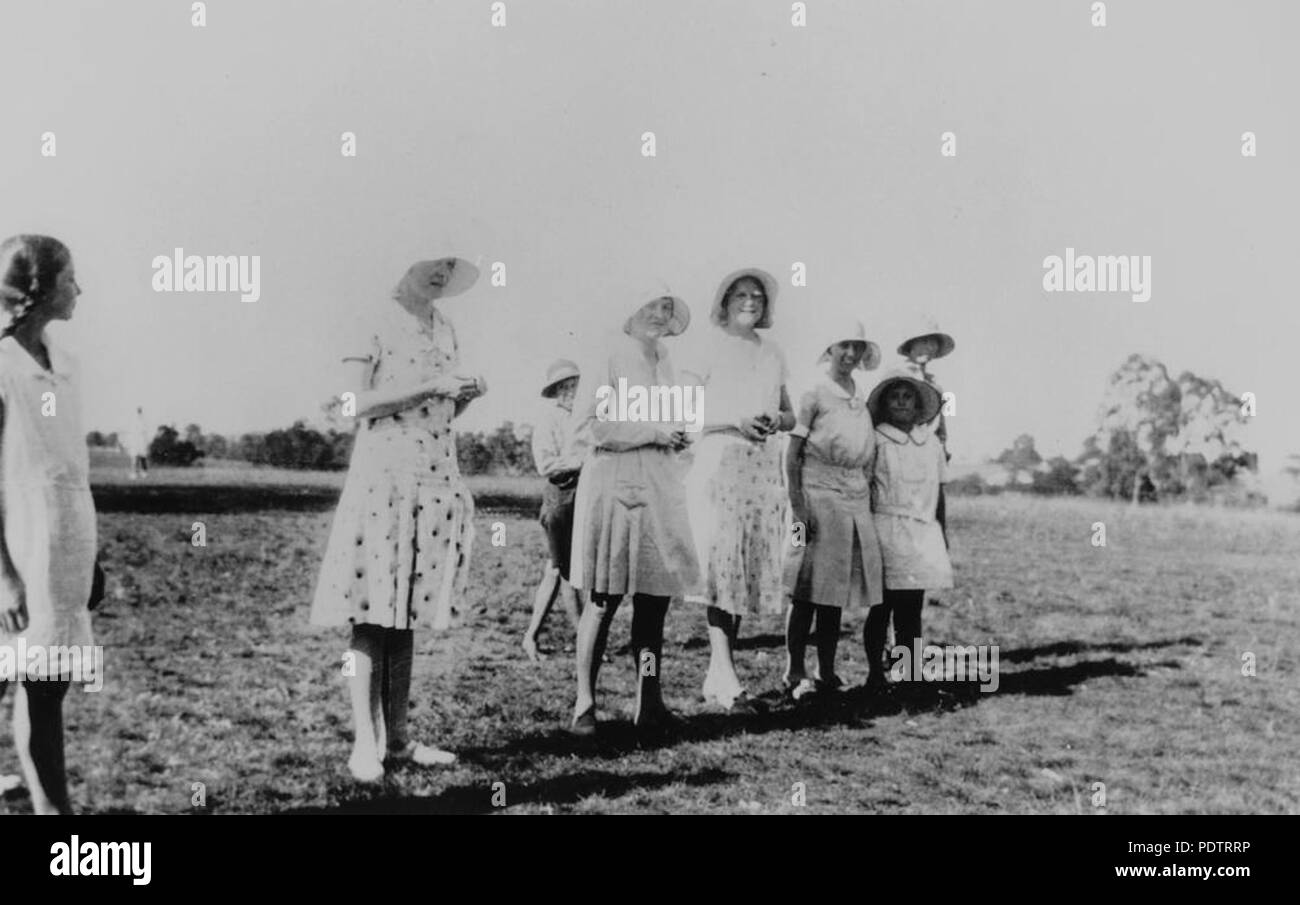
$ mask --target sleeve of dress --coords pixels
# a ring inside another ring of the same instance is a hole
[[[601,366],[595,369],[584,369],[575,401],[575,412],[581,412],[579,429],[588,431],[594,446],[606,450],[621,451],[659,444],[662,431],[660,425],[649,422],[633,422],[614,420],[610,417],[615,411],[617,405],[616,392],[617,382],[615,357],[611,356],[603,361]]]
[[[535,465],[539,475],[548,476],[554,472],[563,451],[556,435],[556,413],[553,409],[537,425],[532,436],[532,451]]]
[[[815,388],[804,393],[800,400],[797,415],[796,427],[790,431],[790,435],[806,439],[809,435],[815,422],[818,412],[818,405],[817,392]]]

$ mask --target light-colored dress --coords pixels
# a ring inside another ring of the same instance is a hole
[[[784,606],[783,559],[789,539],[789,512],[781,460],[783,440],[775,436],[755,443],[731,431],[709,433],[695,443],[687,487],[691,525],[701,569],[701,583],[686,595],[688,600],[714,605],[733,615],[780,612]],[[717,328],[708,333],[708,355],[699,357],[687,371],[701,380],[703,387],[703,419],[705,423],[731,423],[764,414],[778,416],[782,389],[788,378],[786,361],[778,346],[763,338],[755,343]]]
[[[940,485],[947,480],[947,464],[942,444],[930,425],[920,425],[908,434],[888,423],[876,427],[877,454],[872,489],[873,509],[884,562],[884,583],[889,590],[953,588],[952,568],[936,514]]]
[[[575,404],[590,431],[594,446],[582,469],[575,502],[570,581],[575,588],[593,593],[619,595],[638,593],[657,596],[679,596],[698,581],[698,567],[687,514],[684,482],[686,465],[681,454],[656,443],[663,432],[681,428],[681,424],[665,420],[625,421],[597,417],[597,390],[603,386],[617,388],[622,377],[629,387],[673,386],[678,381],[666,347],[657,340],[651,354],[634,338],[621,334],[609,340],[610,355],[596,367],[585,369]],[[616,412],[618,406],[609,406],[605,412]]]
[[[455,401],[434,396],[417,407],[378,418],[365,419],[359,428],[349,469],[322,564],[311,612],[311,623],[328,626],[363,623],[398,629],[447,628],[458,614],[455,608],[464,593],[472,547],[474,504],[459,472],[453,422]],[[394,304],[373,339],[370,389],[408,386],[453,373],[459,363],[453,326],[435,309],[430,324],[422,325]]]
[[[46,371],[13,337],[0,338],[0,498],[6,552],[24,588],[29,623],[25,631],[11,637],[0,630],[0,645],[14,645],[21,639],[30,651],[35,646],[77,646],[93,644],[88,605],[97,546],[96,517],[88,480],[89,457],[81,420],[78,374],[75,362],[46,336],[44,340],[52,370]],[[46,658],[28,656],[19,664],[10,653],[5,659],[30,675],[47,676]]]
[[[787,570],[789,591],[794,600],[822,605],[859,609],[883,602],[882,555],[871,508],[871,483],[877,449],[874,427],[860,386],[851,395],[829,378],[802,396],[794,436],[804,437],[802,476],[803,493],[815,527],[807,546],[792,548]]]

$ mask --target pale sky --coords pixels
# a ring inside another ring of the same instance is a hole
[[[75,320],[51,329],[83,362],[87,429],[118,430],[138,404],[151,420],[231,433],[285,426],[349,387],[341,356],[365,349],[366,321],[414,260],[450,253],[506,264],[507,286],[486,284],[443,305],[459,332],[465,371],[485,375],[491,390],[459,423],[466,430],[534,419],[541,376],[554,356],[580,358],[636,304],[629,288],[662,277],[693,306],[692,341],[705,340],[709,305],[721,275],[744,265],[763,266],[783,281],[771,337],[787,351],[795,398],[817,376],[811,364],[845,318],[859,318],[895,363],[893,350],[921,311],[957,339],[957,351],[933,369],[958,400],[949,440],[959,459],[995,454],[1027,431],[1044,454],[1075,454],[1094,426],[1107,375],[1134,351],[1257,394],[1259,413],[1245,441],[1270,460],[1300,449],[1295,348],[1300,322],[1292,280],[1296,248],[1300,10],[1292,2],[1109,2],[1106,28],[1093,28],[1089,2],[809,2],[807,28],[791,27],[789,2],[506,2],[507,27],[492,28],[487,0],[432,2],[211,2],[205,28],[191,27],[188,2],[53,2],[9,10],[0,68],[5,94],[2,232],[49,232],[71,245],[84,293]],[[193,255],[261,255],[262,299],[243,305],[235,294],[153,293],[151,260],[180,246]],[[1135,305],[1126,294],[1052,294],[1042,291],[1043,259],[1072,247],[1080,254],[1150,255],[1152,300]],[[789,286],[794,261],[808,265],[807,287]],[[1258,157],[1241,156],[1242,132],[1256,132]],[[356,132],[358,156],[340,155],[342,132]],[[941,133],[956,133],[957,157],[940,156]],[[40,156],[43,132],[56,133],[57,158]],[[642,132],[656,132],[657,157],[641,156]]]

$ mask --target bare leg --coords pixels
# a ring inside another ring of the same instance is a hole
[[[549,563],[535,592],[531,620],[522,641],[522,646],[531,661],[539,660],[536,642],[537,636],[544,621],[551,609],[562,583],[559,570],[555,565]]]
[[[354,719],[354,747],[349,762],[349,768],[355,777],[364,781],[375,781],[382,777],[383,771],[380,755],[385,746],[383,737],[385,733],[382,704],[384,660],[383,628],[356,624],[353,628],[350,652],[354,659],[354,674],[349,677],[349,689]]]
[[[576,650],[577,696],[574,709],[575,717],[595,707],[595,694],[599,671],[608,639],[609,628],[621,599],[614,595],[594,594],[580,616]]]
[[[735,670],[733,655],[733,644],[738,632],[739,618],[715,606],[708,606],[706,613],[711,649],[710,662],[704,685],[704,696],[714,698],[726,705],[744,690]]]
[[[64,749],[62,703],[70,683],[57,681],[18,682],[14,706],[13,723],[14,740],[31,796],[34,812],[38,814],[71,814],[72,810],[67,788]]]

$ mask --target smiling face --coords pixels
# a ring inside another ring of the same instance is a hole
[[[939,353],[939,344],[933,337],[925,336],[914,340],[909,343],[906,356],[911,360],[918,363],[924,363],[933,359]]]
[[[751,277],[743,277],[735,281],[728,292],[724,306],[727,323],[751,329],[762,320],[767,307],[767,297],[760,281]]]
[[[827,351],[833,365],[840,376],[848,375],[861,361],[866,350],[866,342],[856,341],[844,341],[833,344]]]
[[[910,430],[914,425],[918,416],[920,401],[916,390],[909,382],[897,381],[885,389],[883,396],[884,414],[888,422],[904,430]]]

